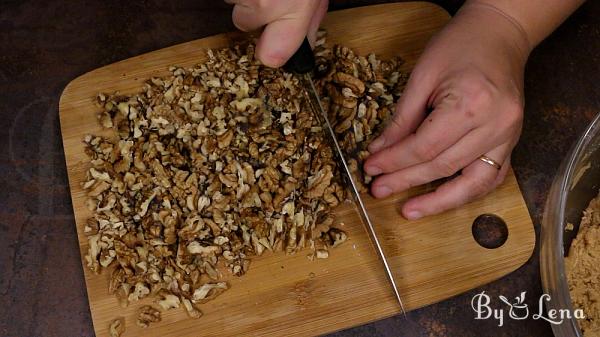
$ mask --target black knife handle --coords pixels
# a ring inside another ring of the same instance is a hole
[[[309,42],[306,36],[299,48],[286,63],[283,67],[284,71],[292,72],[300,74],[304,74],[312,71],[315,67],[315,58]]]

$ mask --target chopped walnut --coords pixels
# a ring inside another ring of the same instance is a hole
[[[161,322],[161,315],[160,311],[156,309],[151,306],[146,305],[141,307],[138,312],[138,317],[136,323],[139,327],[146,328],[152,323]]]
[[[319,259],[325,259],[329,257],[329,252],[325,249],[317,249],[316,252],[316,257]]]
[[[308,189],[305,194],[308,199],[317,198],[323,196],[326,188],[330,186],[333,175],[332,171],[331,166],[326,166],[315,174],[309,177],[307,181],[308,185]]]
[[[329,238],[325,241],[333,248],[334,248],[338,246],[347,240],[347,234],[344,232],[338,229],[334,228],[330,228],[330,229],[327,233],[327,234]]]
[[[91,164],[83,186],[89,198],[85,204],[93,214],[84,227],[88,242],[86,265],[95,273],[112,268],[108,289],[124,307],[150,296],[163,311],[183,307],[191,318],[203,315],[195,306],[215,298],[228,289],[224,273],[240,276],[248,272],[251,259],[268,251],[293,254],[309,247],[311,258],[327,258],[331,250],[346,240],[346,233],[333,227],[335,219],[331,210],[347,197],[332,151],[306,99],[299,79],[289,73],[263,66],[255,57],[253,43],[209,51],[205,62],[189,69],[170,67],[170,76],[149,79],[139,94],[125,96],[117,94],[98,94],[99,125],[114,132],[114,137],[86,136],[83,143]],[[324,35],[320,33],[315,52],[317,64],[315,83],[360,190],[365,192],[371,178],[362,173],[362,164],[368,156],[367,145],[380,131],[394,109],[393,101],[398,98],[406,82],[406,76],[399,71],[401,59],[379,60],[373,55],[363,57],[342,46],[326,47]],[[146,305],[141,313],[143,326],[160,318],[160,312]]]
[[[125,331],[125,321],[123,317],[119,317],[113,320],[112,320],[109,326],[109,332],[111,337],[120,337]]]
[[[163,298],[155,302],[164,310],[169,310],[175,308],[179,308],[181,302],[179,298],[179,297],[176,296],[172,294],[166,293],[162,293],[161,296]]]
[[[191,318],[198,318],[202,316],[202,312],[195,307],[189,299],[185,298],[182,301],[182,302],[187,313]]]
[[[194,291],[192,298],[192,302],[196,303],[198,302],[202,303],[215,298],[227,289],[228,289],[227,283],[223,282],[216,283],[208,283],[204,284]]]

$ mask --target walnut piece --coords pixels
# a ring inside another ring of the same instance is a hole
[[[141,307],[138,312],[138,317],[136,323],[139,327],[146,328],[152,323],[161,322],[161,312],[151,306],[146,305]]]
[[[202,316],[202,312],[195,307],[189,299],[185,298],[182,301],[182,302],[187,313],[191,318],[198,318]]]
[[[109,331],[111,337],[120,337],[125,331],[125,321],[123,317],[119,317],[110,322]]]

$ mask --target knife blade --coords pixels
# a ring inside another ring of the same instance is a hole
[[[310,73],[315,67],[314,55],[307,38],[305,38],[301,46],[284,67],[288,71],[294,72],[300,76],[311,109],[315,117],[322,127],[327,141],[341,170],[354,201],[361,220],[379,257],[383,265],[397,301],[403,314],[406,315],[403,303],[392,272],[371,220],[369,216],[356,184],[352,177],[351,171],[346,161],[334,131],[327,115],[323,108]]]

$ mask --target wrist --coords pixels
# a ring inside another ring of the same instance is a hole
[[[484,1],[474,0],[466,3],[455,16],[459,20],[463,20],[470,21],[473,26],[482,34],[486,34],[488,38],[495,39],[514,50],[515,54],[524,64],[533,48],[534,47],[526,31],[520,23],[513,17],[495,6]]]
[[[516,24],[524,33],[528,41],[531,49],[538,44],[545,38],[573,12],[585,1],[583,0],[468,0],[466,5],[477,5],[486,7],[491,10],[494,10]]]

